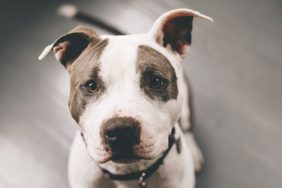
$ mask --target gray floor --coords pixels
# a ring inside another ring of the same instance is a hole
[[[220,0],[152,1],[113,0],[109,1],[78,1],[74,3],[82,9],[111,23],[130,33],[143,32],[148,30],[155,19],[162,13],[167,10],[179,7],[190,7],[198,10],[216,19],[213,24],[195,19],[192,50],[184,65],[194,88],[196,117],[196,132],[197,138],[204,152],[207,164],[205,170],[198,178],[197,188],[282,188],[282,182],[282,113],[282,53],[281,49],[282,39],[281,35],[282,25],[282,2],[278,0]],[[67,101],[69,86],[69,78],[63,67],[55,62],[54,58],[50,56],[42,63],[37,62],[37,57],[44,46],[79,23],[56,16],[54,11],[61,1],[34,1],[23,1],[2,3],[0,17],[1,24],[0,71],[0,188],[68,188],[66,173],[67,161],[70,144],[76,127],[67,109]]]

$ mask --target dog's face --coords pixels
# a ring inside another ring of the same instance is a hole
[[[89,155],[98,162],[103,163],[111,160],[117,162],[129,162],[144,159],[154,159],[168,148],[168,137],[180,114],[182,98],[181,85],[182,70],[181,59],[187,54],[191,41],[192,20],[194,16],[211,19],[199,13],[186,9],[178,9],[162,15],[155,23],[149,33],[137,35],[111,36],[98,36],[92,29],[82,26],[77,27],[69,33],[61,37],[43,51],[42,58],[50,51],[54,51],[56,57],[66,68],[70,72],[71,88],[69,102],[69,107],[72,115],[78,124],[84,136]]]

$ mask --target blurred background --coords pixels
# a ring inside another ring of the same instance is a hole
[[[67,163],[69,150],[76,128],[68,110],[67,103],[69,91],[69,77],[63,66],[56,62],[52,54],[42,62],[38,62],[37,57],[45,46],[64,33],[81,23],[58,16],[55,11],[62,3],[72,3],[81,9],[119,28],[127,33],[140,33],[148,31],[152,24],[159,15],[171,9],[183,7],[192,8],[214,18],[215,22],[211,23],[196,19],[194,24],[192,50],[184,62],[185,70],[190,78],[194,93],[196,120],[195,135],[205,155],[206,163],[204,171],[197,178],[197,188],[282,188],[282,182],[282,63],[281,38],[282,1],[278,0],[166,0],[109,0],[75,1],[49,0],[5,1],[1,1],[0,21],[1,25],[0,34],[1,43],[0,48],[0,188],[67,188]],[[107,32],[98,28],[96,29],[101,35]]]

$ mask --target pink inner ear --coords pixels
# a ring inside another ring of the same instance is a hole
[[[191,37],[192,23],[193,17],[191,16],[183,16],[181,17],[171,18],[171,20],[168,19],[164,24],[163,27],[162,31],[164,35],[163,41],[163,45],[165,48],[168,44],[172,46],[170,47],[177,52],[182,55],[186,53],[188,47],[191,43]]]
[[[55,57],[57,60],[62,62],[67,50],[68,50],[68,47],[69,49],[71,45],[69,41],[65,41],[61,43],[60,43],[53,48],[53,52],[55,53]]]

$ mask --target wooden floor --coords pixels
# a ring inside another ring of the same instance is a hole
[[[110,0],[106,1],[73,2],[84,10],[105,20],[129,33],[144,32],[148,30],[155,19],[164,11],[180,7],[189,7],[200,11],[214,18],[215,22],[211,24],[195,19],[192,50],[184,65],[194,88],[196,119],[196,135],[206,159],[206,167],[203,173],[198,177],[197,188],[282,188],[282,164],[282,53],[281,49],[282,39],[281,35],[282,27],[282,0],[217,0],[211,1],[205,0],[175,1],[161,0],[155,1]],[[44,46],[76,25],[81,23],[64,19],[55,14],[56,7],[63,2],[54,0],[46,1],[32,1],[1,3],[0,19],[1,23],[0,68],[0,188],[68,188],[66,172],[69,149],[76,127],[70,116],[67,106],[69,87],[69,79],[65,69],[50,56],[44,62],[38,63],[37,58]]]

